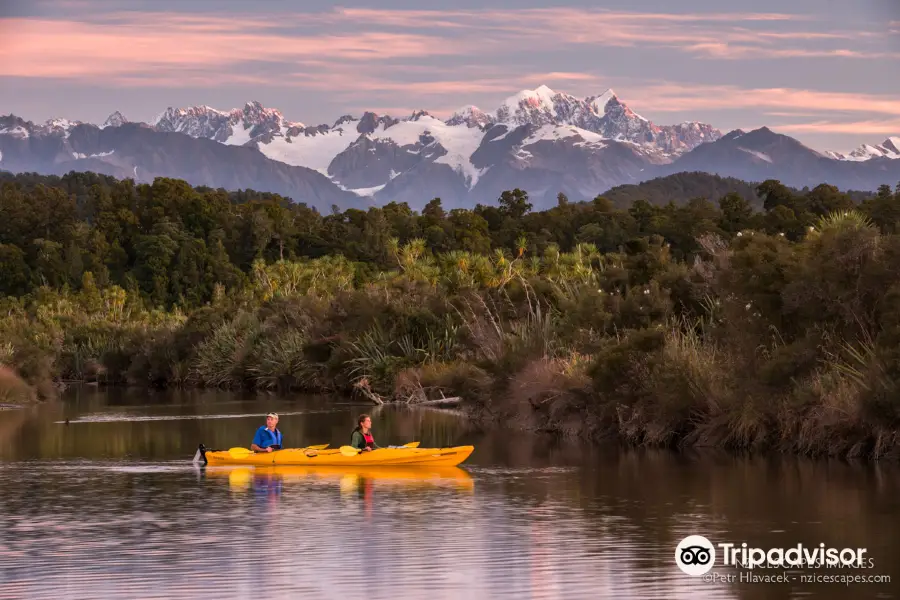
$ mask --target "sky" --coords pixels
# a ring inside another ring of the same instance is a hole
[[[691,121],[708,122],[724,131],[764,126],[791,136],[816,149],[846,151],[865,143],[875,144],[900,133],[900,0],[624,0],[512,1],[456,0],[451,3],[392,0],[335,3],[323,0],[0,0],[0,114],[12,113],[35,122],[57,117],[100,123],[116,109],[132,120],[149,121],[169,106],[205,105],[228,110],[254,99],[281,111],[287,119],[313,126],[367,110],[401,117],[421,108],[440,118],[469,103],[491,112],[509,95],[542,85],[581,97],[599,94],[610,88],[634,111],[660,125]]]

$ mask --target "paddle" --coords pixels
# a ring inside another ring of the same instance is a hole
[[[233,447],[228,450],[231,457],[235,459],[243,459],[256,453],[244,447]],[[306,450],[312,449],[313,450],[324,450],[329,444],[323,444],[321,445],[316,445],[305,447]]]
[[[416,448],[419,446],[420,442],[416,441],[417,442],[411,442],[403,445],[403,447],[412,448]]]
[[[246,448],[240,447],[233,447],[228,450],[231,457],[235,459],[243,459],[256,453]]]

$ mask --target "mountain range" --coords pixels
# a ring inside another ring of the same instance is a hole
[[[511,96],[490,113],[468,105],[444,120],[420,110],[402,119],[373,113],[340,116],[333,124],[310,125],[287,120],[280,111],[250,101],[242,108],[223,111],[204,106],[166,109],[149,123],[131,122],[117,110],[101,125],[56,118],[39,125],[12,115],[0,116],[0,170],[59,174],[71,171],[92,171],[149,182],[156,176],[178,177],[196,185],[277,192],[320,209],[358,207],[397,201],[419,208],[436,196],[449,208],[494,203],[502,191],[518,187],[527,190],[536,209],[554,204],[560,191],[573,200],[591,198],[611,188],[685,171],[697,171],[752,181],[776,179],[796,188],[827,183],[846,189],[868,190],[900,180],[900,137],[890,138],[879,145],[865,145],[849,153],[819,152],[765,127],[748,132],[736,130],[726,133],[700,121],[658,126],[633,111],[611,91],[581,99],[543,86]]]

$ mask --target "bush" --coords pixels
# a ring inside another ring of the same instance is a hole
[[[10,368],[6,366],[0,365],[0,404],[20,404],[35,400],[35,394],[32,388]]]

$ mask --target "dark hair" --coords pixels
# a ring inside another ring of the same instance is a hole
[[[360,425],[367,419],[371,417],[367,414],[360,414],[358,418],[358,426],[362,426]]]

